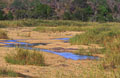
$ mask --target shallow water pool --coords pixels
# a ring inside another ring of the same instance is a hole
[[[32,44],[24,42],[18,42],[23,40],[0,40],[0,44],[5,44],[4,48],[5,47],[17,47],[26,49],[40,51],[47,52],[62,56],[63,57],[67,59],[78,60],[92,59],[98,59],[98,57],[93,56],[79,55],[74,54],[69,52],[57,52],[45,49],[35,48],[33,48],[33,46],[40,45],[48,45],[44,43],[32,43]],[[55,40],[62,40],[67,41],[70,39],[68,38],[58,38]]]

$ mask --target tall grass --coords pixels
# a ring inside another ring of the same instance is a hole
[[[81,31],[85,30],[85,28],[81,28],[77,26],[62,26],[54,27],[50,27],[46,26],[48,27],[44,26],[40,26],[38,27],[32,30],[35,30],[33,31],[46,32],[59,32],[72,31]],[[87,27],[86,26],[86,28],[87,28]]]
[[[70,42],[73,44],[105,44],[107,42],[111,42],[112,40],[112,38],[113,38],[120,35],[120,30],[118,30],[120,27],[115,28],[113,27],[94,27],[96,28],[88,29],[86,33],[80,35],[76,35],[76,36],[70,39]],[[111,39],[109,39],[110,37]]]
[[[105,23],[91,22],[84,22],[78,21],[64,20],[46,20],[32,19],[24,19],[22,20],[14,20],[10,21],[8,20],[0,21],[0,27],[22,27],[29,26],[27,27],[34,26],[32,27],[37,26],[48,26],[52,27],[63,26],[77,26],[81,27],[90,26],[112,26],[116,25],[119,26],[120,24],[120,23],[114,23],[116,22],[110,23]]]
[[[120,68],[120,37],[116,38],[114,38],[113,41],[106,44],[105,45],[106,49],[107,47],[106,52],[106,57],[104,59],[103,64],[104,68],[110,68],[108,67],[114,68],[118,68],[116,67]]]
[[[28,50],[20,49],[17,48],[15,53],[9,54],[5,57],[5,60],[9,63],[15,64],[26,65],[33,65],[44,66],[45,64],[44,58],[43,55],[34,51],[34,52]]]
[[[11,78],[16,77],[20,77],[29,78],[33,78],[31,76],[23,75],[25,74],[18,73],[10,69],[6,68],[0,67],[0,78],[4,78],[9,77]]]
[[[115,26],[110,25],[112,26],[110,26],[97,26],[92,28],[92,27],[85,32],[85,33],[78,35],[77,35],[70,39],[71,44],[76,44],[83,45],[83,44],[87,45],[94,44],[98,44],[100,46],[104,47],[104,50],[99,51],[101,50],[97,49],[99,50],[94,49],[96,50],[92,49],[94,48],[90,49],[86,49],[88,50],[82,49],[81,49],[76,53],[80,54],[91,55],[95,53],[100,54],[98,53],[102,53],[106,56],[104,58],[99,61],[100,65],[101,66],[93,69],[97,69],[101,70],[99,72],[95,74],[96,73],[89,73],[89,75],[90,77],[88,78],[99,78],[97,77],[102,78],[120,78],[120,29],[119,31],[120,27],[115,25]],[[101,73],[102,71],[103,73],[103,74]],[[93,72],[95,72],[94,70]]]
[[[11,70],[0,68],[0,76],[5,77],[17,77],[18,75],[18,74]]]
[[[119,26],[110,27],[112,26],[108,27],[103,26],[101,27],[97,27],[89,30],[85,33],[80,35],[76,35],[76,36],[70,39],[70,42],[73,44],[88,44],[86,45],[91,44],[97,44],[101,45],[105,48],[105,52],[103,53],[105,53],[105,57],[103,61],[103,64],[102,64],[104,68],[115,68],[120,67],[120,32],[119,28],[120,28]]]

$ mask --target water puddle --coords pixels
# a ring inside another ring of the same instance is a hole
[[[57,38],[55,39],[53,40],[62,40],[67,41],[71,38]]]
[[[57,38],[52,40],[63,40],[65,42],[63,43],[68,43],[70,38]]]
[[[31,50],[42,51],[51,53],[62,56],[63,57],[67,59],[78,60],[92,59],[98,59],[98,57],[90,56],[82,55],[78,55],[68,52],[57,52],[45,49],[35,48],[33,48],[33,46],[40,45],[47,45],[47,43],[32,43],[32,44],[24,42],[18,42],[23,40],[0,40],[0,44],[5,44],[4,48],[5,47],[17,47]],[[67,41],[70,39],[68,38],[58,38],[54,40],[60,40]]]

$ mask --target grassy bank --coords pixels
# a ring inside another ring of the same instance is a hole
[[[116,25],[119,26],[120,24],[120,23],[112,22],[114,23],[108,23],[110,22],[106,23],[92,22],[85,22],[77,21],[63,20],[46,20],[32,19],[25,19],[21,20],[14,20],[10,21],[8,20],[0,21],[0,27],[29,27],[34,26],[32,27],[39,26],[46,26],[50,27],[65,26],[77,26],[81,27],[90,26],[112,26]]]
[[[70,39],[70,42],[73,44],[103,44],[101,45],[108,43],[106,42],[110,42],[117,37],[119,37],[120,36],[120,32],[119,28],[120,28],[119,26],[113,26],[115,27],[111,26],[99,26],[101,27],[97,26],[99,27],[95,27],[91,29],[88,29],[86,32],[86,33],[80,35],[76,35],[76,36]]]
[[[113,76],[115,77],[109,77],[112,78],[119,78],[120,76],[120,51],[120,27],[115,25],[116,26],[101,26],[95,27],[86,31],[84,34],[77,35],[70,39],[71,44],[85,45],[96,44],[100,46],[104,47],[104,50],[98,51],[101,49],[96,50],[88,49],[87,50],[81,49],[78,51],[78,54],[84,54],[88,55],[93,53],[94,54],[102,54],[102,53],[106,56],[102,59],[104,60],[99,61],[101,62],[101,66],[103,67],[104,73],[107,69],[108,70],[111,72],[117,73],[117,77],[115,74]],[[106,76],[105,78],[107,78]]]

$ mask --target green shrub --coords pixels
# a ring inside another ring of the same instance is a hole
[[[11,54],[8,54],[5,58],[5,60],[9,63],[15,64],[26,65],[35,65],[44,66],[45,64],[44,58],[43,55],[34,51],[35,52],[28,51],[30,50],[19,49],[17,48],[15,53]]]

